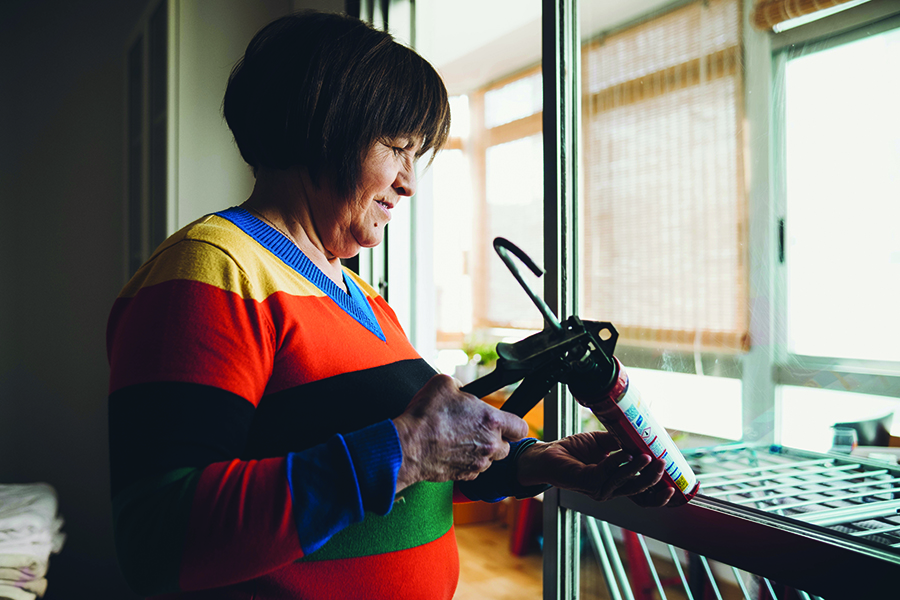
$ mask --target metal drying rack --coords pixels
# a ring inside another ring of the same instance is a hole
[[[769,596],[752,597],[738,569],[759,576],[758,583],[775,598],[772,581],[793,588],[798,598],[837,598],[868,599],[900,597],[900,467],[885,462],[832,453],[824,454],[767,445],[736,444],[685,451],[685,455],[701,481],[701,491],[689,505],[674,509],[642,509],[623,499],[598,504],[577,493],[561,491],[560,504],[598,519],[586,519],[585,533],[596,551],[613,598],[635,598],[615,546],[609,523],[635,533],[660,598],[666,598],[664,587],[651,559],[644,536],[666,543],[679,575],[675,582],[683,587],[687,598],[697,598],[698,581],[689,582],[676,555],[677,548],[696,554],[703,568],[691,572],[706,574],[703,586],[711,584],[717,598],[721,598],[708,558],[731,566],[744,598],[755,600]]]

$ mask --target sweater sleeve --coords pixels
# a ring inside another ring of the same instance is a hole
[[[219,587],[257,577],[314,552],[339,530],[363,519],[364,511],[385,514],[391,510],[397,474],[402,458],[396,431],[389,419],[348,434],[332,436],[326,443],[278,457],[249,460],[241,458],[255,410],[265,390],[278,349],[277,328],[265,298],[228,253],[202,242],[182,241],[165,248],[137,273],[114,304],[106,333],[111,375],[109,403],[110,453],[115,537],[119,563],[131,588],[143,595]]]

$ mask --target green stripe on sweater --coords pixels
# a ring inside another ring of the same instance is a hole
[[[336,534],[320,549],[300,561],[322,561],[375,555],[417,547],[435,540],[447,533],[452,525],[452,482],[437,483],[421,482],[402,491],[397,496],[390,512],[384,516],[366,513],[363,521],[348,527]]]

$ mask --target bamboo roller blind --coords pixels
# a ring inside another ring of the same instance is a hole
[[[788,20],[811,14],[818,11],[846,3],[851,0],[758,0],[752,12],[751,21],[752,25],[761,30],[771,30],[777,25]]]
[[[584,192],[582,222],[582,317],[615,323],[622,343],[659,347],[686,347],[733,351],[748,350],[749,309],[745,252],[746,222],[741,143],[742,97],[740,10],[739,0],[711,0],[694,3],[586,46],[583,54]]]

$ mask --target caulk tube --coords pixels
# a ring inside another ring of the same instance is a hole
[[[699,489],[699,483],[690,466],[665,429],[658,424],[637,389],[629,385],[629,379],[619,360],[613,356],[615,371],[612,382],[605,391],[599,390],[583,381],[569,383],[570,390],[580,404],[590,409],[607,430],[614,435],[625,451],[638,454],[649,454],[665,462],[665,470],[662,477],[675,491],[668,504],[674,506],[683,505],[692,499]]]

